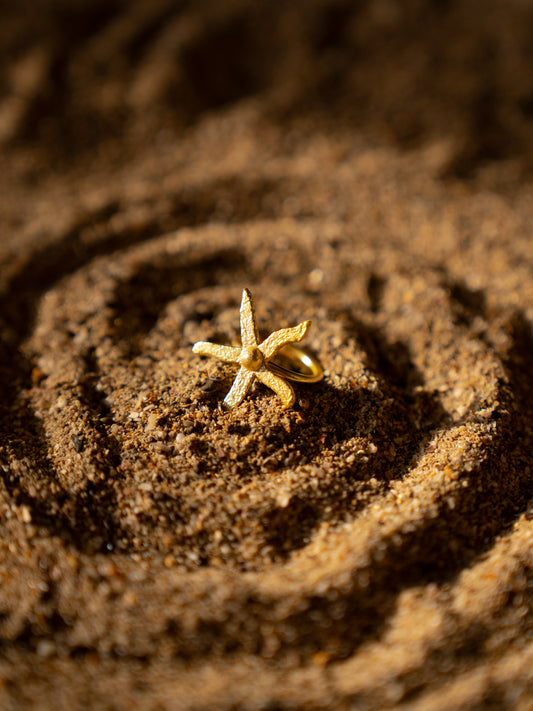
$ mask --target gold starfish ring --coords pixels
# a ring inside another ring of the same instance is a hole
[[[252,297],[250,291],[244,288],[240,310],[241,347],[226,346],[207,342],[197,342],[193,347],[194,353],[207,356],[211,356],[228,363],[236,363],[241,366],[230,390],[223,401],[224,406],[229,409],[233,409],[241,403],[250,388],[254,377],[270,388],[280,397],[284,408],[292,406],[296,397],[290,384],[276,373],[282,373],[286,378],[309,382],[315,382],[323,377],[323,371],[319,363],[312,357],[301,350],[287,345],[302,340],[312,323],[306,320],[294,327],[281,329],[272,333],[260,344],[259,339]],[[277,363],[273,360],[281,349],[284,350],[282,362]]]

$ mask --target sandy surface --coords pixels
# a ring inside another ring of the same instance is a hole
[[[278,711],[292,709],[531,709],[533,705],[533,477],[532,468],[533,360],[533,6],[524,0],[464,2],[299,0],[277,5],[270,1],[42,2],[4,6],[0,31],[0,138],[3,154],[0,189],[0,708]],[[220,408],[236,368],[191,353],[195,340],[231,343],[238,336],[240,295],[244,286],[252,289],[261,333],[312,319],[306,343],[326,368],[323,383],[296,386],[296,405],[289,411],[261,384],[231,413]]]

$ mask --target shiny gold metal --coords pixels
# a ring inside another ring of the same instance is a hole
[[[269,360],[267,364],[268,369],[277,374],[290,380],[307,383],[312,383],[320,381],[324,376],[324,372],[321,365],[315,357],[311,355],[308,351],[293,344],[289,343],[281,348],[273,359]]]
[[[223,401],[224,406],[229,409],[237,407],[245,397],[255,377],[274,391],[280,398],[285,409],[292,406],[296,397],[291,386],[284,378],[304,382],[315,382],[323,378],[323,371],[318,361],[301,349],[291,344],[304,338],[310,326],[311,321],[305,321],[294,327],[281,329],[271,334],[260,344],[252,298],[248,289],[243,289],[240,313],[241,347],[220,345],[208,342],[199,342],[193,345],[194,353],[214,357],[225,362],[238,364],[240,367],[232,387]]]

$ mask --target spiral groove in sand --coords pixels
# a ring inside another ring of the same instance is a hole
[[[316,239],[321,225],[311,223],[303,235],[297,223],[283,223],[283,239],[271,244],[277,225],[260,221],[252,230],[200,227],[157,238],[106,257],[97,256],[55,280],[37,300],[35,327],[20,343],[34,382],[16,393],[13,410],[4,415],[15,425],[13,443],[5,448],[5,502],[30,523],[32,541],[56,537],[61,567],[77,549],[78,599],[74,618],[69,613],[73,598],[58,587],[52,613],[66,621],[63,645],[97,650],[126,648],[140,656],[162,653],[188,657],[237,650],[263,655],[327,653],[329,660],[353,655],[365,639],[371,640],[397,621],[407,591],[459,573],[509,521],[509,513],[522,505],[519,479],[506,469],[505,441],[515,424],[512,387],[504,364],[483,338],[474,338],[457,316],[464,308],[442,274],[420,264],[401,275],[375,280],[379,251],[354,265],[341,230],[330,242]],[[300,317],[314,320],[309,344],[327,368],[325,383],[299,390],[300,408],[286,414],[267,391],[257,387],[250,399],[233,414],[217,408],[232,375],[225,366],[200,362],[189,347],[196,339],[233,338],[237,333],[239,292],[244,283],[254,285],[260,322],[268,329]],[[90,580],[94,554],[99,566],[118,581],[106,584],[98,602],[98,624],[87,625],[82,597],[95,595]],[[311,264],[312,256],[325,268],[326,285],[294,297],[295,265]],[[343,308],[332,308],[340,275],[343,279]],[[487,489],[495,489],[501,511],[488,510]],[[142,580],[135,595],[122,585],[132,576]],[[367,303],[355,297],[362,282],[370,285]],[[137,622],[158,618],[157,631]],[[6,625],[16,637],[19,626],[10,620]],[[144,557],[151,563],[149,572],[142,574]]]
[[[474,2],[289,2],[274,19],[271,2],[89,3],[82,1],[53,15],[41,3],[33,21],[6,9],[1,35],[0,143],[12,160],[0,178],[0,708],[93,708],[189,710],[437,709],[527,708],[533,693],[533,618],[532,331],[530,10],[526,3],[489,1],[483,14]],[[272,392],[257,383],[236,411],[219,408],[235,374],[230,366],[195,356],[190,346],[199,339],[230,343],[238,336],[240,294],[246,285],[253,292],[263,332],[312,319],[306,343],[326,369],[322,383],[296,386],[296,407],[284,412]]]

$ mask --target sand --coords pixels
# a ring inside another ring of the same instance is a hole
[[[3,8],[0,119],[3,166],[0,177],[0,709],[286,710],[291,709],[533,709],[533,331],[533,125],[533,7],[523,0],[426,2],[302,0],[278,5],[265,0],[218,2],[40,2]],[[257,382],[241,405],[230,412],[220,407],[237,368],[191,352],[195,341],[236,342],[242,288],[253,293],[261,335],[311,319],[305,345],[325,367],[323,382],[295,385],[296,404],[286,411],[272,391]]]

